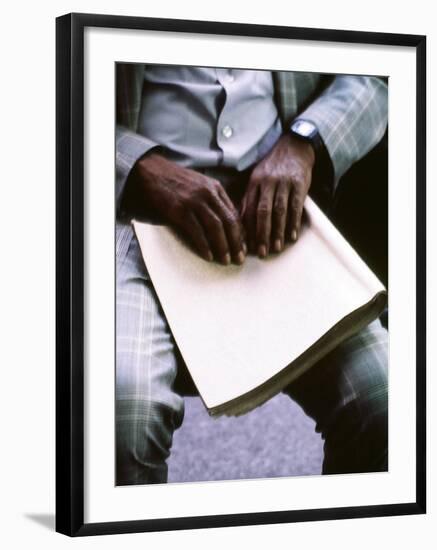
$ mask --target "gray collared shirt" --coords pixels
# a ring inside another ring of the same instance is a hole
[[[164,153],[169,159],[191,168],[199,167],[224,166],[244,170],[264,156],[283,132],[274,100],[272,73],[268,71],[175,66],[147,65],[144,74],[144,90],[138,132],[151,141],[151,146],[159,144],[165,146]]]

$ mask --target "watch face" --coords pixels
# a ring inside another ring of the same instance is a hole
[[[292,131],[306,138],[311,138],[314,133],[315,133],[316,129],[314,125],[310,122],[302,120],[300,121],[296,121],[292,126]]]

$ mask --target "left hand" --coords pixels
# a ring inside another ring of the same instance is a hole
[[[312,145],[289,134],[284,134],[278,141],[269,153],[253,168],[241,205],[241,216],[246,232],[250,252],[257,253],[260,258],[266,257],[272,248],[277,253],[283,250],[285,242],[289,241],[293,242],[298,239],[304,202],[311,184],[313,166],[315,161],[315,153]]]

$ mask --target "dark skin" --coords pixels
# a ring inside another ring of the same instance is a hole
[[[247,234],[250,252],[257,253],[260,258],[264,258],[272,251],[279,253],[283,250],[285,242],[295,242],[299,236],[304,202],[310,187],[315,157],[312,145],[286,133],[278,141],[269,153],[253,168],[241,206],[241,215]]]
[[[264,259],[270,252],[281,253],[286,242],[295,242],[299,235],[304,201],[310,187],[315,154],[311,145],[289,134],[282,136],[271,150],[252,170],[239,211],[224,190],[220,182],[193,170],[182,167],[153,151],[141,158],[134,166],[126,188],[124,206],[136,215],[147,215],[153,212],[160,222],[172,227],[187,240],[201,257],[208,261],[216,260],[224,265],[243,263],[248,250]]]

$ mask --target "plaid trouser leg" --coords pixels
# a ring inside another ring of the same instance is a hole
[[[174,431],[182,422],[184,411],[184,399],[172,389],[177,371],[177,365],[173,340],[143,264],[137,242],[130,227],[117,224],[116,369],[116,485],[155,483],[166,483],[168,471],[166,461],[169,455]]]
[[[283,391],[301,405],[303,410],[316,421],[316,431],[321,433],[325,441],[323,469],[324,474],[387,471],[388,427],[387,345],[388,341],[387,333],[378,319],[340,345],[301,377],[291,384]]]

